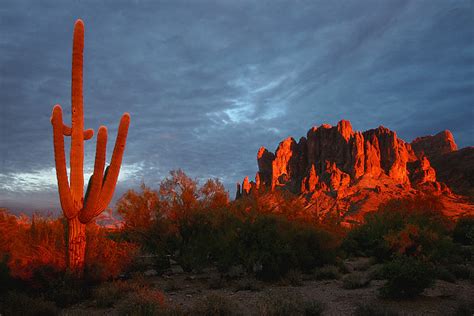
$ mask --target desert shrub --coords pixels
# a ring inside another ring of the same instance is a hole
[[[470,279],[474,274],[474,268],[472,265],[468,264],[451,264],[447,266],[448,271],[452,273],[457,279]]]
[[[116,212],[121,215],[124,225],[122,235],[127,240],[146,246],[149,244],[149,231],[157,216],[159,207],[159,201],[158,192],[151,189],[144,184],[142,184],[140,193],[132,189],[125,192],[116,204]]]
[[[254,271],[257,277],[266,280],[273,280],[278,279],[286,275],[290,269],[297,269],[306,272],[311,270],[326,263],[332,263],[335,259],[335,254],[336,244],[334,238],[328,232],[305,223],[296,221],[292,222],[285,218],[272,215],[257,215],[254,220],[247,220],[240,234],[239,247],[243,255],[241,256],[242,262],[248,271]]]
[[[249,272],[254,272],[258,278],[266,280],[275,280],[286,274],[294,264],[289,243],[285,239],[283,232],[284,228],[278,226],[282,224],[277,217],[263,216],[259,216],[253,221],[247,219],[239,237],[239,250],[244,252],[241,258],[243,264]]]
[[[392,298],[409,298],[414,297],[422,293],[424,289],[431,286],[434,282],[434,273],[432,265],[428,263],[412,257],[402,256],[396,258],[392,261],[385,264],[383,268],[383,273],[387,281],[384,286],[380,290],[380,294],[385,297]]]
[[[284,284],[287,284],[293,286],[301,286],[303,283],[302,273],[297,270],[290,270],[286,275],[283,280]]]
[[[39,316],[56,315],[60,312],[53,302],[47,301],[39,297],[31,297],[24,293],[16,292],[8,292],[0,301],[0,314],[9,315],[24,315]]]
[[[281,216],[266,214],[250,214],[242,218],[225,209],[196,211],[178,223],[175,238],[169,238],[168,251],[172,254],[174,248],[178,254],[176,259],[183,268],[188,271],[194,270],[198,271],[208,266],[215,264],[221,272],[226,272],[231,268],[241,264],[247,272],[254,274],[260,279],[269,280],[277,280],[284,276],[292,269],[297,269],[303,271],[309,271],[315,267],[334,261],[337,243],[334,237],[326,231],[309,224],[289,220]]]
[[[444,266],[437,266],[435,269],[436,277],[437,279],[453,283],[457,282],[456,281],[456,277],[449,269]]]
[[[338,238],[319,226],[302,222],[301,202],[279,194],[279,215],[272,214],[272,206],[261,199],[245,199],[229,204],[228,194],[218,180],[210,180],[201,186],[179,169],[171,172],[169,177],[162,181],[157,192],[143,186],[141,192],[129,191],[122,197],[118,206],[119,213],[124,214],[125,223],[124,240],[138,241],[143,249],[158,255],[159,261],[167,264],[166,258],[170,256],[186,271],[200,271],[209,266],[216,266],[223,274],[236,265],[242,265],[247,272],[254,274],[260,279],[271,280],[281,279],[291,268],[307,272],[318,266],[334,261]],[[141,214],[138,219],[132,219],[135,211]],[[159,270],[162,265],[157,263]]]
[[[329,265],[319,268],[315,269],[313,272],[314,278],[317,280],[326,280],[339,279],[341,276],[338,267],[337,267],[333,265]]]
[[[374,256],[380,261],[386,260],[395,255],[424,256],[436,261],[449,258],[457,251],[449,236],[449,231],[452,224],[441,212],[442,204],[434,197],[417,197],[394,200],[380,206],[378,211],[367,214],[363,224],[351,230],[347,235],[343,243],[344,250],[350,254],[357,255]]]
[[[60,293],[55,294],[52,288],[52,284],[75,297],[84,296],[80,291],[69,285],[69,277],[66,272],[65,219],[56,219],[34,215],[29,219],[25,217],[16,217],[2,209],[0,216],[0,258],[6,258],[0,266],[6,266],[8,273],[12,279],[22,280],[28,288],[51,293],[51,297],[58,297]],[[116,277],[129,265],[135,254],[136,246],[129,243],[115,241],[107,237],[107,230],[94,224],[88,224],[87,229],[86,264],[86,275],[89,280],[103,280]]]
[[[145,293],[145,296],[148,296],[150,290],[148,285],[146,281],[141,277],[136,276],[130,280],[126,281],[117,280],[103,283],[97,286],[92,292],[92,298],[94,299],[96,307],[110,307],[115,305],[119,303],[131,293]]]
[[[262,286],[259,282],[259,281],[253,278],[243,278],[245,279],[241,279],[236,282],[236,291],[249,291],[254,292],[262,290]]]
[[[125,299],[121,300],[119,304],[117,304],[117,310],[119,315],[139,315],[141,316],[166,314],[167,310],[165,306],[164,297],[162,293],[158,291],[145,287],[136,289],[135,291],[129,293]]]
[[[105,229],[93,224],[87,226],[86,236],[87,242],[85,264],[85,273],[88,279],[92,281],[103,281],[115,278],[116,277],[125,271],[131,266],[134,259],[137,254],[138,249],[136,244],[125,242],[115,241],[108,237],[106,229]]]
[[[384,265],[382,264],[375,264],[368,272],[368,276],[370,280],[383,280],[385,279],[384,272]]]
[[[353,314],[355,316],[394,316],[398,315],[396,312],[388,310],[384,308],[380,307],[375,304],[358,304]]]
[[[452,236],[454,241],[465,245],[474,245],[474,216],[470,216],[468,217],[463,217],[459,218],[453,230]]]
[[[225,297],[217,295],[210,295],[203,299],[199,301],[195,304],[190,312],[191,315],[216,316],[224,316],[237,315],[238,308],[233,302]]]
[[[322,314],[324,310],[324,304],[318,301],[305,301],[302,306],[303,312],[302,314],[305,316],[317,316],[322,315]]]
[[[111,307],[125,295],[126,295],[126,291],[124,291],[124,286],[122,285],[122,281],[114,281],[112,282],[107,282],[100,285],[93,290],[93,296],[95,303],[96,307],[103,307],[101,308]]]
[[[266,316],[275,316],[298,315],[304,316],[305,315],[321,315],[324,309],[324,305],[317,301],[305,301],[300,297],[295,295],[281,294],[273,294],[268,296],[258,305],[259,315]]]
[[[64,230],[63,221],[59,219],[45,218],[35,215],[32,216],[31,220],[24,216],[18,217],[10,214],[5,210],[0,211],[0,244],[0,258],[8,257],[7,265],[11,275],[14,278],[24,280],[30,280],[37,268],[44,266],[51,266],[58,270],[64,270],[66,266]]]
[[[238,254],[235,250],[237,245],[237,234],[240,223],[230,214],[226,214],[224,210],[214,210],[212,211],[205,210],[193,212],[186,220],[181,220],[178,224],[177,247],[179,251],[178,261],[185,270],[200,270],[216,261],[221,270],[225,270],[238,260]]]
[[[25,286],[24,282],[21,282],[21,280],[18,280],[12,277],[11,274],[10,269],[8,265],[8,260],[9,262],[8,256],[4,256],[2,261],[1,259],[0,262],[0,297],[1,297],[7,292],[11,290],[20,290],[24,288]]]
[[[363,273],[358,272],[354,272],[345,276],[342,281],[343,281],[343,285],[342,285],[344,289],[355,289],[365,287],[369,285],[370,281],[370,279],[366,277]]]
[[[56,271],[54,267],[47,266],[37,267],[32,277],[26,284],[33,284],[36,288],[30,288],[30,293],[41,293],[47,300],[55,302],[57,306],[63,308],[73,305],[90,298],[91,292],[91,286],[85,281],[77,278],[67,272],[61,271]]]

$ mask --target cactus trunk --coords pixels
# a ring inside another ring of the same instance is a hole
[[[71,271],[79,277],[82,277],[82,273],[84,269],[85,261],[86,239],[86,234],[85,227],[87,226],[79,221],[78,216],[68,220],[68,232],[67,241],[68,253],[67,251],[68,266]]]
[[[72,110],[71,115],[71,141],[70,164],[71,168],[70,175],[70,186],[73,200],[75,205],[82,208],[83,200],[84,181],[83,172],[84,148],[84,128],[83,105],[83,60],[84,38],[84,26],[82,21],[75,24],[73,40],[71,97]]]
[[[83,95],[83,59],[84,37],[84,25],[81,20],[77,20],[74,29],[72,68],[71,103],[71,128],[63,123],[62,108],[58,105],[54,106],[52,116],[54,150],[59,196],[64,215],[68,220],[67,248],[68,266],[76,276],[82,276],[85,263],[86,237],[85,224],[89,223],[106,208],[111,201],[119,173],[130,121],[129,113],[124,113],[120,122],[115,145],[108,171],[104,172],[106,157],[107,129],[102,125],[98,132],[94,170],[85,197],[83,196],[84,190],[83,164],[84,158],[84,141],[93,137],[93,129],[84,130]],[[68,180],[64,143],[64,136],[71,136],[70,169],[70,176]]]

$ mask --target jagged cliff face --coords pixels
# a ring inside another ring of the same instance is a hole
[[[382,126],[362,133],[354,131],[349,121],[342,120],[334,127],[326,124],[310,129],[307,134],[307,138],[303,137],[297,142],[291,137],[281,142],[274,154],[263,147],[259,151],[257,157],[259,170],[257,174],[259,188],[266,187],[272,190],[278,187],[284,187],[296,193],[305,193],[317,190],[329,191],[336,193],[358,182],[363,178],[376,180],[382,178],[390,179],[393,183],[408,186],[415,186],[428,182],[436,182],[436,173],[425,156],[417,157],[411,145],[398,138],[396,133]],[[376,181],[368,181],[368,185],[373,182],[375,188]],[[246,177],[247,188],[251,187]]]
[[[396,133],[382,126],[363,132],[354,131],[349,121],[342,120],[335,126],[324,124],[309,130],[306,137],[300,138],[298,142],[290,137],[282,141],[274,153],[262,147],[257,154],[258,170],[255,181],[244,180],[242,191],[238,189],[237,196],[248,195],[254,190],[261,191],[272,191],[282,188],[303,196],[309,201],[314,200],[325,201],[335,209],[348,210],[358,203],[367,202],[372,207],[376,207],[379,202],[391,197],[398,197],[420,191],[428,191],[438,194],[451,195],[449,188],[437,180],[437,173],[431,164],[430,157],[455,151],[457,147],[450,132],[446,131],[436,135],[416,139],[412,144],[407,143],[397,137]]]
[[[433,136],[426,136],[417,138],[411,143],[412,147],[417,154],[425,154],[430,160],[445,154],[456,151],[458,149],[451,131],[445,130]]]
[[[447,184],[455,193],[462,194],[468,196],[474,200],[474,147],[467,147],[459,150],[450,131],[445,130],[433,136],[428,136],[416,138],[411,144],[413,149],[418,156],[426,155],[429,160],[436,171],[437,179],[442,182]]]

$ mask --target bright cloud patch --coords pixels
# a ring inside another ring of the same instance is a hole
[[[4,174],[0,174],[0,190],[10,192],[31,192],[52,191],[56,190],[57,186],[56,172],[54,168],[47,168],[32,172],[23,172]],[[128,164],[122,165],[118,181],[124,181],[135,178],[138,175],[142,173],[143,167],[143,163],[136,163],[132,164]],[[93,168],[86,168],[84,174],[84,179],[86,185],[93,172]],[[68,167],[68,175],[70,171]]]

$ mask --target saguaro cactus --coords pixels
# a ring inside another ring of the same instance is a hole
[[[121,119],[110,165],[104,171],[106,156],[107,130],[106,126],[100,126],[97,135],[96,153],[93,174],[90,179],[86,193],[84,198],[84,179],[83,175],[84,141],[93,138],[93,129],[84,130],[83,103],[83,67],[84,25],[82,20],[76,20],[74,31],[72,64],[71,115],[71,127],[64,124],[62,117],[62,109],[60,105],[55,105],[52,113],[51,122],[53,126],[54,150],[58,188],[62,210],[68,221],[67,251],[69,268],[75,273],[81,275],[84,267],[85,248],[86,246],[85,225],[105,209],[112,198],[119,173],[127,136],[130,119],[129,113],[124,113]],[[71,136],[70,165],[70,182],[67,174],[64,143],[64,136]]]

